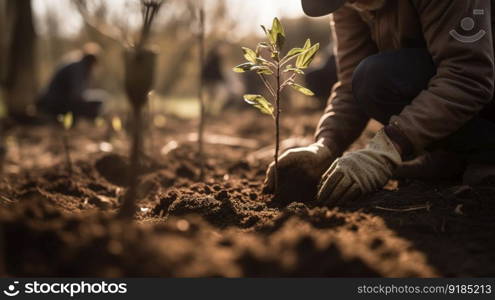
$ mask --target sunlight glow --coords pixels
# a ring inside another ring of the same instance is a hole
[[[230,17],[239,20],[239,30],[241,35],[259,31],[259,24],[270,24],[272,20],[275,16],[282,17],[298,17],[303,16],[300,0],[226,0],[228,4],[228,9]],[[78,31],[81,25],[81,19],[68,0],[33,0],[33,5],[34,11],[41,24],[48,11],[55,13],[64,25],[62,29],[62,34],[67,34],[69,35]],[[133,17],[128,14],[124,5],[125,1],[121,0],[102,0],[108,2],[109,6],[113,8],[114,15],[119,16],[125,15],[126,18]],[[215,0],[205,0],[207,6],[209,1],[217,1]],[[43,34],[43,26],[40,27]],[[137,4],[139,0],[135,0]]]

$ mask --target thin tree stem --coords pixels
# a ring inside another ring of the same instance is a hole
[[[128,175],[129,185],[120,213],[120,217],[124,219],[132,219],[135,213],[136,209],[137,188],[138,180],[139,165],[141,145],[141,125],[142,121],[141,108],[137,107],[134,107],[134,115],[133,138],[131,147],[130,152],[130,164],[129,171]]]
[[[258,74],[260,77],[262,81],[270,93],[273,97],[276,97],[276,94],[273,88],[270,83],[263,74]]]
[[[147,105],[147,111],[148,119],[146,122],[146,126],[145,124],[148,133],[149,147],[149,153],[152,157],[156,152],[156,149],[154,139],[153,129],[154,125],[154,110],[153,101],[154,97],[149,97]]]
[[[280,69],[280,65],[277,61],[276,76],[276,81],[277,87],[275,101],[275,129],[276,133],[275,150],[274,158],[275,164],[275,174],[274,178],[275,188],[275,192],[278,192],[279,182],[279,175],[278,162],[280,146],[280,95],[281,89],[280,91],[281,82]]]
[[[291,61],[299,56],[300,55],[295,55],[285,60],[282,60],[280,64],[280,66],[281,68]]]
[[[62,135],[62,140],[64,148],[65,155],[66,161],[66,165],[67,171],[70,177],[71,177],[73,173],[72,162],[70,152],[69,142],[67,130],[64,130],[63,134]]]
[[[205,173],[204,150],[204,134],[206,119],[204,92],[204,80],[203,76],[205,60],[205,15],[204,8],[202,5],[199,10],[199,31],[198,36],[200,68],[199,81],[198,96],[200,108],[200,113],[198,133],[198,155],[200,166],[200,172],[199,179],[203,181]]]
[[[280,87],[280,90],[284,90],[282,89],[287,86],[289,83],[293,82],[296,76],[296,74],[292,74],[286,81],[284,81]]]

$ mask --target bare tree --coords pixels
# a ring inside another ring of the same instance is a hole
[[[6,60],[7,38],[7,34],[6,30],[0,30],[0,87],[4,85],[5,78],[6,74]],[[0,1],[0,28],[2,28],[7,29],[6,18],[6,2],[4,1]]]
[[[50,34],[47,36],[48,44],[48,49],[47,53],[50,60],[52,64],[55,64],[59,58],[63,56],[66,53],[65,44],[61,35],[61,24],[56,8],[48,8],[45,15],[44,21],[46,25],[47,30]]]
[[[78,11],[82,18],[86,28],[90,33],[91,35],[95,35],[99,38],[113,42],[122,47],[124,47],[129,38],[126,31],[122,28],[105,22],[104,17],[107,11],[106,3],[102,1],[96,2],[97,7],[96,11],[92,12],[89,8],[88,1],[84,0],[72,0],[72,3]]]
[[[3,87],[4,85],[6,73],[6,65],[7,59],[6,55],[7,51],[7,30],[0,30],[0,87]],[[3,224],[0,224],[0,277],[7,276],[5,263],[6,261],[5,246],[6,242],[5,240],[4,233]],[[0,174],[2,174],[3,170],[5,150],[4,149],[4,140],[2,124],[0,122]],[[4,1],[0,1],[0,28],[7,28],[6,19],[6,6]]]
[[[5,25],[2,29],[6,35],[4,38],[6,47],[4,56],[5,69],[2,84],[4,91],[4,97],[7,109],[10,116],[23,118],[29,115],[36,95],[37,89],[36,77],[37,71],[35,54],[36,38],[32,13],[31,0],[6,0],[6,12]]]
[[[140,34],[136,44],[133,47],[126,49],[124,58],[125,62],[125,85],[127,96],[132,108],[134,125],[133,123],[132,141],[130,149],[129,187],[126,193],[119,215],[122,219],[132,220],[136,210],[139,164],[142,146],[142,112],[148,100],[149,93],[152,89],[154,81],[154,77],[157,53],[149,49],[149,43],[153,23],[162,5],[164,0],[141,0],[143,20]]]

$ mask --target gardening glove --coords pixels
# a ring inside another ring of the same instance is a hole
[[[394,144],[386,134],[384,130],[380,130],[365,149],[348,154],[341,158],[336,160],[324,175],[321,181],[317,196],[318,202],[333,205],[346,201],[354,200],[360,196],[376,191],[387,183],[396,167],[402,162],[401,155]]]
[[[264,191],[268,193],[275,193],[276,197],[288,203],[295,201],[308,201],[313,199],[316,195],[318,183],[322,175],[336,158],[327,147],[320,142],[318,142],[307,147],[295,148],[287,151],[280,156],[278,165],[279,171],[279,186],[277,191],[275,191],[275,162],[271,163],[267,171]]]

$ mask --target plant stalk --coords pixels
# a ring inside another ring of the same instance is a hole
[[[273,97],[276,97],[276,94],[273,89],[270,83],[265,77],[263,74],[258,74],[260,77],[265,86],[269,92]]]
[[[132,144],[130,150],[130,163],[128,175],[129,185],[120,213],[120,217],[124,219],[132,219],[136,211],[136,207],[137,189],[138,182],[139,162],[141,146],[142,141],[141,140],[142,114],[141,115],[142,108],[137,106],[133,108],[134,116],[134,123],[132,135]]]
[[[280,64],[281,63],[277,62],[276,75],[276,85],[277,85],[275,101],[275,130],[276,134],[275,143],[275,152],[274,157],[275,165],[274,184],[276,193],[278,192],[279,182],[279,172],[278,165],[280,146],[280,99],[281,83]]]
[[[149,154],[152,156],[157,153],[155,143],[154,135],[153,131],[154,125],[154,108],[153,103],[154,97],[149,97],[147,104],[147,109],[146,111],[147,115],[146,128],[148,134],[149,148]]]
[[[66,165],[67,171],[70,177],[72,176],[73,172],[71,154],[70,156],[70,151],[68,135],[67,130],[64,130],[63,134],[62,135],[62,139],[65,155]]]
[[[205,175],[204,138],[204,133],[206,120],[206,111],[204,95],[204,80],[203,75],[205,60],[205,13],[204,8],[202,5],[199,10],[199,23],[198,42],[200,66],[199,75],[198,100],[199,99],[200,112],[198,134],[198,156],[200,167],[200,172],[199,179],[203,180]]]

